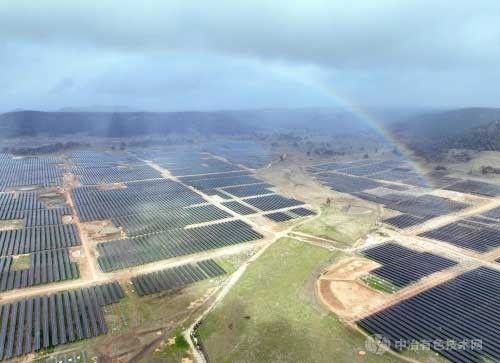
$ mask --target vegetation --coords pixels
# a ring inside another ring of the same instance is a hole
[[[299,225],[295,231],[309,234],[321,238],[331,239],[349,246],[353,244],[360,238],[366,235],[374,226],[376,221],[377,215],[374,210],[346,205],[329,204],[322,207],[320,215],[309,222]]]
[[[17,156],[32,155],[48,154],[77,148],[88,145],[77,142],[71,142],[61,143],[61,142],[39,146],[31,147],[3,147],[2,152],[6,153],[10,153]]]
[[[169,291],[148,296],[140,297],[129,288],[125,297],[120,300],[118,304],[110,305],[105,308],[106,314],[106,319],[111,334],[115,335],[119,335],[135,331],[139,328],[157,329],[169,325],[173,320],[177,320],[190,314],[193,311],[185,308],[202,297],[213,284],[210,280],[204,280],[181,289]]]
[[[156,361],[177,363],[182,361],[182,359],[189,356],[190,352],[190,348],[189,344],[182,334],[179,328],[176,332],[161,343],[159,348],[156,350],[152,356],[145,360],[145,362],[156,362]]]
[[[368,286],[374,289],[387,293],[393,293],[399,289],[399,287],[386,280],[374,275],[370,274],[369,274],[362,278],[362,279]]]
[[[21,219],[17,219],[19,220],[0,220],[0,230],[8,230],[22,228],[23,224],[23,220]]]
[[[428,160],[437,161],[442,161],[450,149],[462,149],[482,151],[500,151],[500,109],[472,108],[443,112],[434,112],[424,115],[419,115],[413,118],[400,122],[394,126],[394,132],[418,155]]]
[[[29,253],[24,255],[20,255],[14,256],[13,260],[12,261],[12,270],[19,270],[28,269],[30,266],[30,257]]]
[[[481,172],[483,175],[492,174],[500,174],[500,168],[498,168],[491,166],[481,166]]]
[[[266,251],[264,255],[251,265],[243,277],[222,302],[203,322],[199,329],[200,337],[208,355],[209,361],[222,362],[394,362],[399,360],[388,355],[379,356],[368,353],[360,355],[365,349],[364,345],[365,339],[361,334],[343,324],[333,313],[329,313],[316,306],[314,300],[313,285],[318,267],[329,264],[342,255],[288,238],[284,238],[278,241]]]

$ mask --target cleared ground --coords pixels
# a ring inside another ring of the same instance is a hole
[[[328,313],[314,303],[314,282],[319,272],[318,267],[330,264],[342,256],[340,252],[332,253],[325,249],[287,238],[283,238],[270,247],[261,257],[248,268],[247,272],[225,298],[203,322],[198,330],[210,361],[219,362],[395,362],[400,360],[390,355],[379,356],[365,352],[365,338],[359,333],[343,324],[333,313]]]
[[[355,206],[348,204],[340,204],[338,205],[334,203],[332,206],[322,206],[321,211],[319,216],[297,227],[295,231],[304,233],[321,238],[330,239],[339,242],[345,246],[352,246],[361,238],[365,237],[367,233],[371,231],[375,226],[377,218],[377,212],[373,209]]]

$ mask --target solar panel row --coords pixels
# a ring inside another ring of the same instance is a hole
[[[180,288],[192,283],[225,274],[225,270],[214,261],[210,259],[191,264],[187,264],[147,274],[137,276],[132,278],[132,282],[137,293],[142,296],[167,290]]]
[[[2,305],[0,309],[0,360],[7,359],[36,351],[41,349],[64,344],[78,340],[100,335],[107,332],[107,328],[103,313],[102,306],[118,302],[125,295],[117,282],[108,284],[79,289],[60,292],[54,294],[34,297],[20,300]]]

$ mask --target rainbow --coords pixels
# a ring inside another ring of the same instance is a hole
[[[356,103],[343,96],[323,80],[313,76],[304,74],[303,72],[292,73],[281,69],[275,69],[274,72],[300,84],[301,86],[309,88],[325,95],[341,107],[355,116],[367,126],[391,145],[403,156],[405,160],[423,180],[427,186],[431,184],[426,176],[426,172],[423,166],[412,158],[413,153],[401,142],[395,136],[391,131],[384,126],[384,123],[379,120],[372,114]]]

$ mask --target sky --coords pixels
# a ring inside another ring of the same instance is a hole
[[[436,0],[372,0],[346,1],[323,0],[223,1],[158,0],[126,1],[51,1],[0,1],[0,112],[18,109],[56,110],[67,107],[117,107],[121,109],[160,111],[239,109],[281,107],[342,107],[346,104],[388,107],[441,107],[500,106],[498,91],[500,81],[500,1]]]

